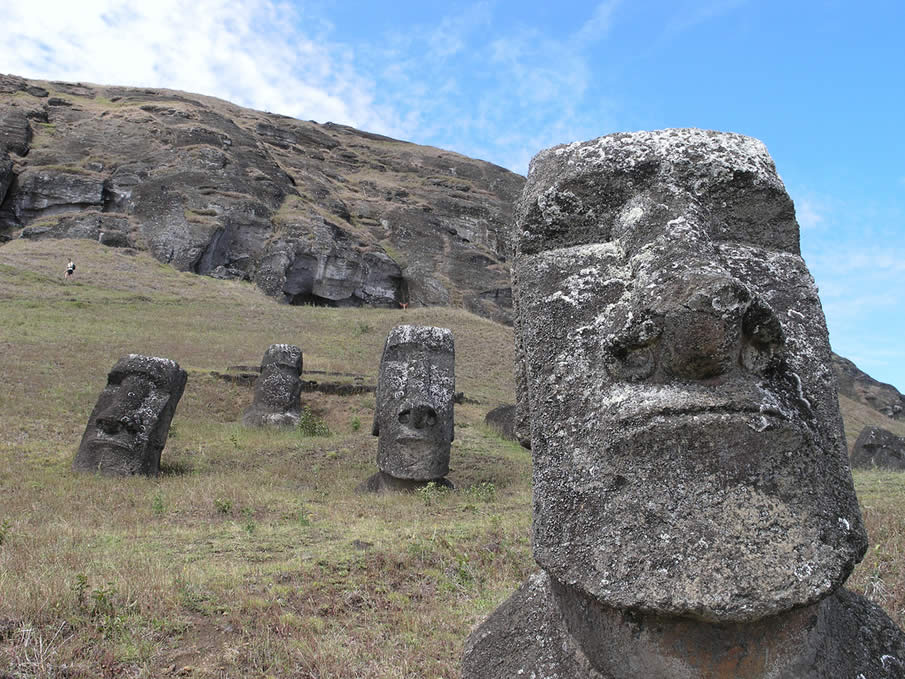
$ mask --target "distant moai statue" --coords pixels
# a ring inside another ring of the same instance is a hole
[[[101,393],[91,414],[73,463],[73,470],[124,476],[139,474],[152,476],[159,474],[160,458],[167,439],[171,421],[186,384],[188,374],[174,361],[164,358],[130,354],[120,359],[109,372],[106,386]]]
[[[868,426],[863,429],[854,443],[851,455],[852,465],[857,468],[864,468],[869,469],[876,468],[905,471],[905,438],[898,436],[887,430],[876,426]]]
[[[379,472],[361,485],[362,490],[373,491],[410,489],[431,481],[447,486],[452,486],[444,477],[449,471],[450,448],[454,435],[454,415],[453,400],[455,393],[454,363],[455,359],[453,336],[449,329],[429,326],[399,325],[391,330],[386,341],[380,365],[376,397],[376,409],[372,432],[378,439],[377,461]]]
[[[287,344],[273,344],[268,348],[262,360],[260,376],[255,383],[253,404],[244,412],[242,422],[247,426],[295,427],[299,421],[301,412],[300,397],[302,386],[300,380],[304,358],[299,347]]]
[[[533,551],[541,570],[468,637],[463,664],[463,679],[497,679],[517,677],[687,679],[703,677],[905,677],[905,636],[879,608],[841,587],[868,546],[849,467],[824,318],[815,286],[800,255],[794,207],[762,142],[735,134],[684,129],[614,135],[545,150],[534,158],[517,211],[514,264],[519,404],[529,426],[534,469]]]

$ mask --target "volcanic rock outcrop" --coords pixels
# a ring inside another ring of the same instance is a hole
[[[34,81],[0,74],[0,238],[91,238],[106,244],[147,249],[158,259],[185,271],[253,281],[270,295],[293,304],[395,306],[399,304],[460,306],[494,320],[511,321],[511,300],[503,234],[524,179],[502,168],[439,149],[414,145],[339,125],[308,122],[242,108],[214,98],[173,91]]]
[[[858,437],[852,449],[851,460],[853,466],[861,468],[880,468],[898,470],[905,470],[905,438],[896,435],[882,428],[874,426],[864,428]]]
[[[253,404],[244,412],[242,420],[246,426],[294,427],[298,424],[301,413],[300,395],[302,386],[300,378],[303,365],[302,351],[299,347],[287,344],[274,344],[269,347],[262,360],[260,374],[255,383]]]
[[[186,384],[188,374],[170,359],[131,354],[120,359],[109,372],[107,382],[91,414],[73,464],[73,470],[99,472],[107,475],[122,476],[138,474],[152,476],[159,474],[160,458],[168,436],[171,421]]]
[[[388,335],[381,360],[376,396],[376,409],[372,432],[378,439],[377,461],[379,472],[363,484],[362,489],[372,491],[413,488],[431,481],[449,486],[444,477],[449,471],[450,448],[454,435],[454,404],[455,386],[454,367],[455,353],[452,333],[449,329],[429,326],[401,325],[392,329]]]
[[[530,422],[534,475],[533,553],[542,570],[471,634],[466,646],[463,676],[467,679],[533,676],[630,678],[904,676],[905,636],[876,606],[840,588],[866,549],[866,536],[855,496],[837,401],[826,327],[814,284],[801,258],[793,205],[763,144],[739,135],[687,129],[614,135],[546,150],[535,156],[517,212],[513,274],[521,378],[519,395]]]
[[[864,404],[882,413],[892,419],[900,420],[905,419],[905,396],[892,385],[877,381],[862,371],[851,361],[834,353],[832,365],[837,377],[839,394]]]

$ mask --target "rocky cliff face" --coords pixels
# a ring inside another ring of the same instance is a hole
[[[837,378],[839,393],[874,409],[890,418],[897,420],[905,420],[905,395],[901,394],[894,386],[877,381],[862,371],[851,361],[834,353],[832,357],[833,368]]]
[[[511,298],[503,237],[525,179],[502,168],[440,149],[411,144],[329,123],[323,125],[245,109],[217,99],[183,92],[35,81],[0,74],[0,238],[92,238],[109,245],[147,249],[158,259],[190,272],[253,281],[269,294],[293,304],[395,306],[399,304],[460,306],[495,320],[511,322]]]

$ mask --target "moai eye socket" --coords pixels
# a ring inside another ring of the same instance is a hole
[[[398,417],[398,421],[402,424],[408,424],[411,419],[411,409],[405,409],[399,413]]]

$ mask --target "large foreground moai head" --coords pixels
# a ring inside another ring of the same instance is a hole
[[[187,381],[187,374],[174,361],[164,358],[131,354],[120,359],[113,367],[108,375],[106,386],[100,395],[91,414],[72,467],[78,471],[96,471],[111,475],[156,475],[159,471],[160,456],[166,442],[172,418]]]
[[[268,348],[262,360],[260,377],[256,380],[253,404],[243,413],[243,423],[248,426],[295,427],[298,423],[301,411],[300,396],[302,387],[299,377],[302,371],[303,361],[301,349],[297,346],[285,344],[273,344]]]
[[[441,478],[449,472],[450,444],[454,437],[453,400],[455,391],[453,335],[449,329],[429,326],[401,325],[391,329],[386,341],[379,370],[373,435],[379,436],[377,459],[379,470],[396,478],[428,481]]]
[[[841,585],[866,548],[866,538],[853,488],[835,390],[825,323],[815,286],[801,257],[793,205],[762,142],[741,135],[682,129],[614,135],[546,150],[534,158],[517,213],[514,283],[525,377],[521,395],[530,410],[534,474],[534,551],[537,562],[555,578],[610,607],[723,622],[752,620],[820,600]]]

